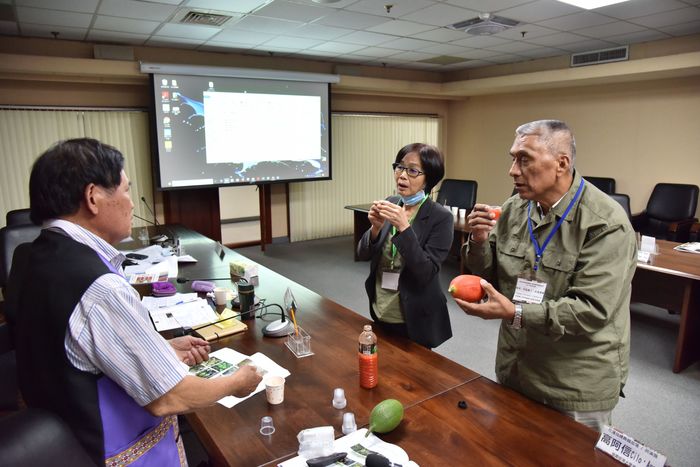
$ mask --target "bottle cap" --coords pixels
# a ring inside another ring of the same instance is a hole
[[[345,396],[344,390],[341,388],[335,388],[334,391],[332,403],[333,407],[337,409],[341,409],[347,406],[347,402]]]
[[[348,412],[343,414],[342,426],[341,430],[343,434],[348,434],[353,432],[357,430],[357,426],[355,420],[354,413]]]

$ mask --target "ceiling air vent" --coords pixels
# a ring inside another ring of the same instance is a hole
[[[221,26],[233,17],[229,15],[218,14],[196,11],[188,11],[178,22],[182,24],[190,24],[212,26]]]
[[[519,22],[515,20],[499,16],[496,16],[490,13],[481,13],[478,17],[456,23],[447,27],[457,30],[461,30],[473,35],[492,35],[503,31],[519,24]]]
[[[620,61],[629,60],[629,46],[621,46],[623,47],[618,47],[593,51],[571,54],[571,67],[585,66],[589,65]]]

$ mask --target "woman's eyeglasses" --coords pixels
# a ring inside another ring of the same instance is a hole
[[[406,171],[407,175],[412,178],[415,178],[425,173],[415,168],[409,167],[404,166],[399,163],[392,163],[392,167],[396,175],[400,175],[404,171]]]

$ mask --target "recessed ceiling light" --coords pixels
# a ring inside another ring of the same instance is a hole
[[[625,2],[630,0],[558,0],[558,1],[572,5],[589,10],[598,8],[614,4]]]

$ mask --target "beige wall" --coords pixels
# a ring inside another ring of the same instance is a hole
[[[478,200],[490,204],[500,204],[512,191],[511,179],[507,175],[510,164],[509,149],[513,141],[514,130],[519,124],[536,119],[553,118],[564,120],[574,129],[577,145],[576,167],[585,175],[616,178],[618,192],[630,194],[632,212],[639,212],[644,208],[655,183],[664,182],[700,184],[700,80],[694,77],[621,84],[584,87],[557,90],[474,97],[450,104],[448,128],[449,177],[478,180]]]

